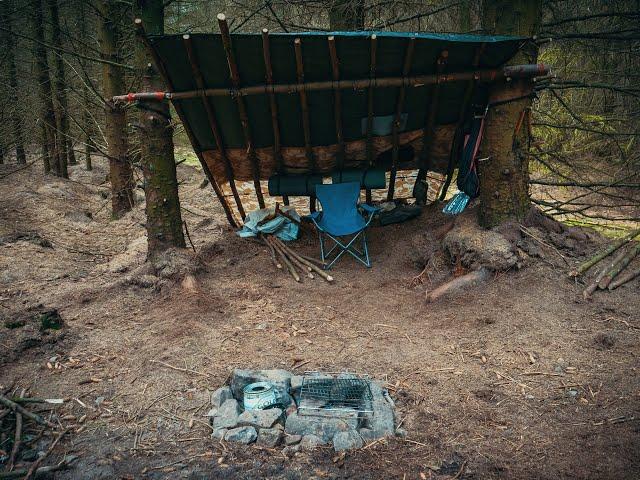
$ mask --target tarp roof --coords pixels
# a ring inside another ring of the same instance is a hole
[[[275,33],[269,35],[274,83],[297,83],[294,38],[301,38],[305,82],[332,80],[332,70],[327,38],[334,35],[341,79],[360,79],[369,77],[370,63],[370,38],[373,33],[377,34],[376,77],[401,77],[406,47],[410,38],[415,37],[415,48],[409,76],[435,74],[436,60],[443,50],[448,50],[446,72],[469,71],[479,45],[485,44],[478,68],[497,68],[512,58],[525,39],[520,37],[394,32],[304,32],[300,33]],[[232,84],[221,34],[193,34],[190,39],[206,88],[231,88]],[[176,92],[198,90],[181,35],[150,36],[149,40],[159,55]],[[265,84],[265,72],[261,34],[232,34],[231,39],[242,86]],[[333,91],[308,91],[308,99],[312,146],[324,146],[336,144]],[[298,94],[278,93],[276,97],[279,114],[282,147],[303,147],[304,143],[300,101]],[[236,100],[230,96],[209,97],[219,123],[225,148],[244,148],[245,143]],[[367,90],[342,90],[342,123],[345,142],[363,139],[362,119],[367,117]],[[273,146],[273,134],[268,95],[260,94],[245,97],[254,148]],[[196,138],[198,151],[216,150],[216,145],[202,100],[198,97],[173,101],[181,106],[185,117]],[[430,88],[407,88],[404,106],[402,132],[424,128]],[[441,84],[436,125],[456,123],[464,95],[465,81]],[[374,116],[379,117],[394,115],[399,87],[376,87],[374,101]]]

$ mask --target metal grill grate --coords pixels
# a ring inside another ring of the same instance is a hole
[[[300,393],[299,414],[318,414],[325,413],[335,415],[352,415],[360,413],[365,414],[372,413],[371,405],[372,397],[368,379],[358,376],[341,374],[337,377],[326,374],[311,373],[304,375]]]

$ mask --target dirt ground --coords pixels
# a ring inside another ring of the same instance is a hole
[[[413,287],[411,279],[420,272],[414,263],[415,231],[436,231],[443,219],[433,207],[418,219],[399,225],[371,229],[370,242],[373,268],[368,270],[347,259],[334,267],[335,285],[309,279],[299,284],[273,267],[263,246],[238,238],[229,228],[210,188],[199,189],[202,175],[191,166],[180,165],[182,211],[202,264],[188,285],[138,274],[145,257],[144,216],[142,205],[120,220],[110,221],[104,162],[95,158],[93,173],[72,166],[71,182],[42,176],[37,165],[2,178],[16,165],[0,166],[0,309],[0,389],[26,390],[30,396],[68,399],[55,410],[65,424],[74,425],[47,463],[51,464],[67,453],[80,456],[71,469],[57,474],[60,479],[131,478],[417,479],[566,478],[619,479],[640,477],[640,312],[639,279],[610,293],[597,292],[589,302],[582,298],[583,285],[567,278],[568,266],[559,256],[561,252],[572,266],[580,261],[570,253],[544,249],[544,259],[522,269],[501,273],[482,286],[430,304],[423,299],[430,280]],[[342,457],[327,448],[286,458],[281,451],[227,444],[210,439],[206,418],[208,393],[224,383],[234,367],[340,370],[356,370],[387,381],[406,437],[383,440]],[[43,336],[33,325],[10,329],[3,322],[29,314],[39,308],[57,308],[65,323],[61,331]],[[316,239],[302,238],[295,249],[317,256]],[[445,279],[451,266],[441,265],[432,281]]]

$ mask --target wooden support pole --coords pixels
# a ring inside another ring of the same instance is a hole
[[[243,131],[247,154],[252,166],[253,181],[259,206],[261,208],[265,208],[265,204],[260,181],[260,168],[258,159],[256,155],[252,140],[250,126],[245,104],[243,96],[236,96],[236,102]],[[222,41],[227,60],[232,84],[236,89],[240,88],[240,80],[239,73],[234,54],[232,48],[228,25],[224,14],[220,13],[217,18],[221,34]]]
[[[342,114],[341,91],[338,89],[333,90],[334,102],[334,110],[336,134],[338,147],[337,165],[340,170],[344,168],[345,150],[342,125]],[[336,49],[335,38],[333,35],[328,37],[328,44],[332,68],[332,77],[334,81],[339,81],[340,77],[339,70],[339,62]]]
[[[275,94],[271,90],[268,95],[269,97],[270,111],[272,123],[272,128],[274,141],[273,148],[276,165],[276,171],[280,174],[284,173],[284,164],[281,152],[281,138],[278,120],[278,109]],[[266,85],[273,85],[273,74],[270,51],[269,30],[265,28],[262,31],[262,38],[263,54],[266,76]],[[284,194],[283,199],[284,205],[289,205],[289,197]]]
[[[305,88],[301,88],[298,90],[302,115],[302,119],[305,147],[305,151],[310,170],[313,174],[316,169],[315,159],[313,154],[311,142],[310,125],[307,96]],[[304,66],[302,52],[301,41],[299,37],[294,40],[294,49],[295,53],[297,77],[298,85],[304,85]],[[315,195],[310,195],[310,211],[315,213],[316,207],[315,205],[316,201]]]
[[[226,154],[223,139],[219,127],[213,106],[208,97],[201,93],[201,98],[206,111],[210,128],[213,135],[225,169],[225,174],[227,178],[239,212],[243,220],[246,216],[235,182],[233,169],[230,161]],[[198,89],[202,92],[205,86],[203,77],[194,52],[190,35],[186,34],[183,37],[183,42]]]
[[[392,161],[387,199],[387,201],[393,200],[395,188],[395,183],[398,165],[399,145],[399,133],[406,92],[406,86],[403,82],[399,89],[396,105],[396,110],[392,128]],[[410,71],[413,58],[413,54],[415,45],[415,37],[411,37],[407,44],[402,74],[403,79],[408,77]]]
[[[426,204],[428,187],[426,183],[426,177],[427,173],[431,167],[431,150],[435,133],[436,121],[436,117],[438,109],[440,84],[436,83],[431,88],[427,117],[423,133],[423,143],[418,162],[419,168],[415,183],[413,192],[418,204]],[[448,50],[443,50],[439,55],[436,61],[436,73],[440,75],[445,71],[448,55]],[[417,192],[424,192],[423,196]]]
[[[374,162],[373,153],[373,142],[372,137],[374,109],[374,97],[375,89],[373,85],[371,84],[368,89],[368,107],[366,131],[366,155],[368,167],[371,168]],[[370,38],[370,62],[369,77],[371,83],[375,77],[377,50],[377,36],[373,33]],[[372,194],[371,189],[366,189],[366,203],[371,205],[372,199]]]
[[[230,206],[222,190],[213,176],[203,156],[198,142],[188,122],[180,105],[173,101],[174,107],[180,119],[204,171],[216,195],[222,206],[229,223],[233,228],[237,228],[238,224],[235,219]],[[156,50],[146,36],[141,19],[137,18],[134,22],[138,38],[142,41],[152,57],[156,67],[160,73],[170,93],[174,92],[174,86],[162,61]]]
[[[468,80],[462,103],[461,104],[451,149],[449,153],[449,160],[446,174],[446,178],[439,195],[439,200],[442,201],[445,199],[448,189],[452,180],[458,154],[460,153],[459,147],[463,141],[463,136],[461,130],[463,125],[469,108],[469,104],[472,98],[475,85],[478,78],[474,77]],[[486,47],[485,42],[476,48],[472,62],[474,70],[479,66],[481,57]]]

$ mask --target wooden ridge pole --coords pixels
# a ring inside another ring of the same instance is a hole
[[[247,96],[268,94],[269,92],[291,94],[300,92],[319,91],[339,89],[360,90],[372,87],[376,88],[410,86],[416,88],[420,88],[437,83],[449,83],[471,81],[479,81],[489,83],[507,79],[534,78],[545,75],[549,72],[549,68],[543,64],[533,64],[530,65],[506,66],[502,68],[462,71],[439,75],[435,74],[430,74],[414,76],[400,76],[376,78],[365,78],[349,80],[300,82],[289,84],[256,85],[244,87],[232,88],[219,87],[205,89],[204,93],[208,96]],[[176,100],[199,97],[201,93],[196,90],[177,92],[149,92],[131,93],[113,97],[113,101],[132,101],[144,99],[155,100],[163,99]]]
[[[204,80],[195,55],[190,35],[186,34],[183,37],[183,42],[197,86],[201,92],[201,98],[206,111],[210,128],[213,135],[224,166],[226,175],[239,212],[243,220],[246,216],[235,182],[233,169],[230,161],[226,154],[222,137],[213,107],[208,97],[202,93],[205,85]]]
[[[275,94],[271,90],[268,95],[269,97],[270,111],[272,123],[272,128],[274,140],[273,150],[276,163],[276,171],[280,174],[284,173],[284,164],[281,152],[281,139],[278,118],[278,109]],[[262,36],[263,56],[265,68],[267,85],[273,85],[273,74],[270,51],[269,30],[265,28],[262,31]],[[289,197],[283,194],[283,201],[285,205],[289,205]]]
[[[474,77],[468,80],[462,103],[459,112],[455,130],[448,163],[445,181],[438,198],[442,202],[445,198],[452,179],[456,163],[456,158],[459,153],[458,147],[463,140],[461,129],[464,123],[469,107],[469,103],[472,99],[473,92],[478,78]],[[479,66],[481,57],[486,47],[484,42],[476,48],[472,62],[472,66],[475,70]]]
[[[396,175],[398,166],[399,144],[399,132],[406,91],[406,84],[403,82],[398,93],[395,116],[392,126],[392,161],[387,199],[387,201],[393,200],[394,196]],[[415,43],[415,37],[411,37],[407,44],[403,68],[402,77],[404,80],[408,77],[412,62]]]
[[[371,168],[374,162],[373,153],[373,144],[372,137],[374,109],[374,94],[375,90],[373,85],[371,84],[368,89],[368,107],[366,131],[366,156],[368,167]],[[371,82],[375,77],[377,50],[377,36],[373,33],[370,38],[370,61],[369,78]],[[372,193],[371,189],[366,189],[366,203],[371,205],[372,199]]]
[[[338,88],[333,90],[334,100],[334,110],[336,134],[338,146],[337,167],[343,170],[345,157],[345,150],[342,125],[342,113],[341,92]],[[332,35],[327,38],[332,68],[332,77],[334,81],[339,81],[340,77],[339,70],[339,62],[336,49],[335,41],[335,37]]]
[[[265,208],[265,204],[260,181],[260,171],[259,162],[255,152],[252,140],[250,126],[245,104],[243,96],[236,96],[236,102],[244,136],[247,154],[252,166],[253,182],[260,209]],[[236,89],[240,89],[240,78],[234,54],[232,48],[228,25],[224,13],[217,14],[218,25],[220,29],[222,41],[228,64],[232,84]]]
[[[421,184],[426,182],[426,177],[427,173],[431,167],[432,161],[431,150],[434,138],[439,99],[440,83],[435,83],[431,88],[431,92],[426,122],[423,132],[423,143],[418,162],[419,168],[414,187],[414,196],[420,204],[422,199],[418,199],[417,193],[422,188]],[[448,57],[448,50],[443,50],[439,55],[436,61],[436,74],[441,75],[445,70]],[[425,183],[424,187],[425,195],[424,200],[426,204],[428,187]]]
[[[311,143],[310,124],[306,89],[303,87],[298,90],[302,115],[302,119],[305,147],[305,151],[311,172],[314,173],[316,169],[315,159],[313,153]],[[302,52],[301,42],[300,38],[296,38],[294,42],[298,86],[304,86],[304,66]],[[316,198],[315,195],[310,195],[310,211],[314,213],[315,209]]]
[[[204,171],[212,187],[222,206],[229,223],[233,228],[237,228],[238,224],[234,216],[230,206],[226,199],[222,190],[213,176],[202,154],[199,143],[187,121],[183,111],[180,105],[174,102],[174,108],[180,119]],[[154,47],[146,36],[141,19],[136,18],[134,22],[138,38],[142,41],[152,57],[155,64],[170,92],[174,92],[174,87],[163,63]]]

